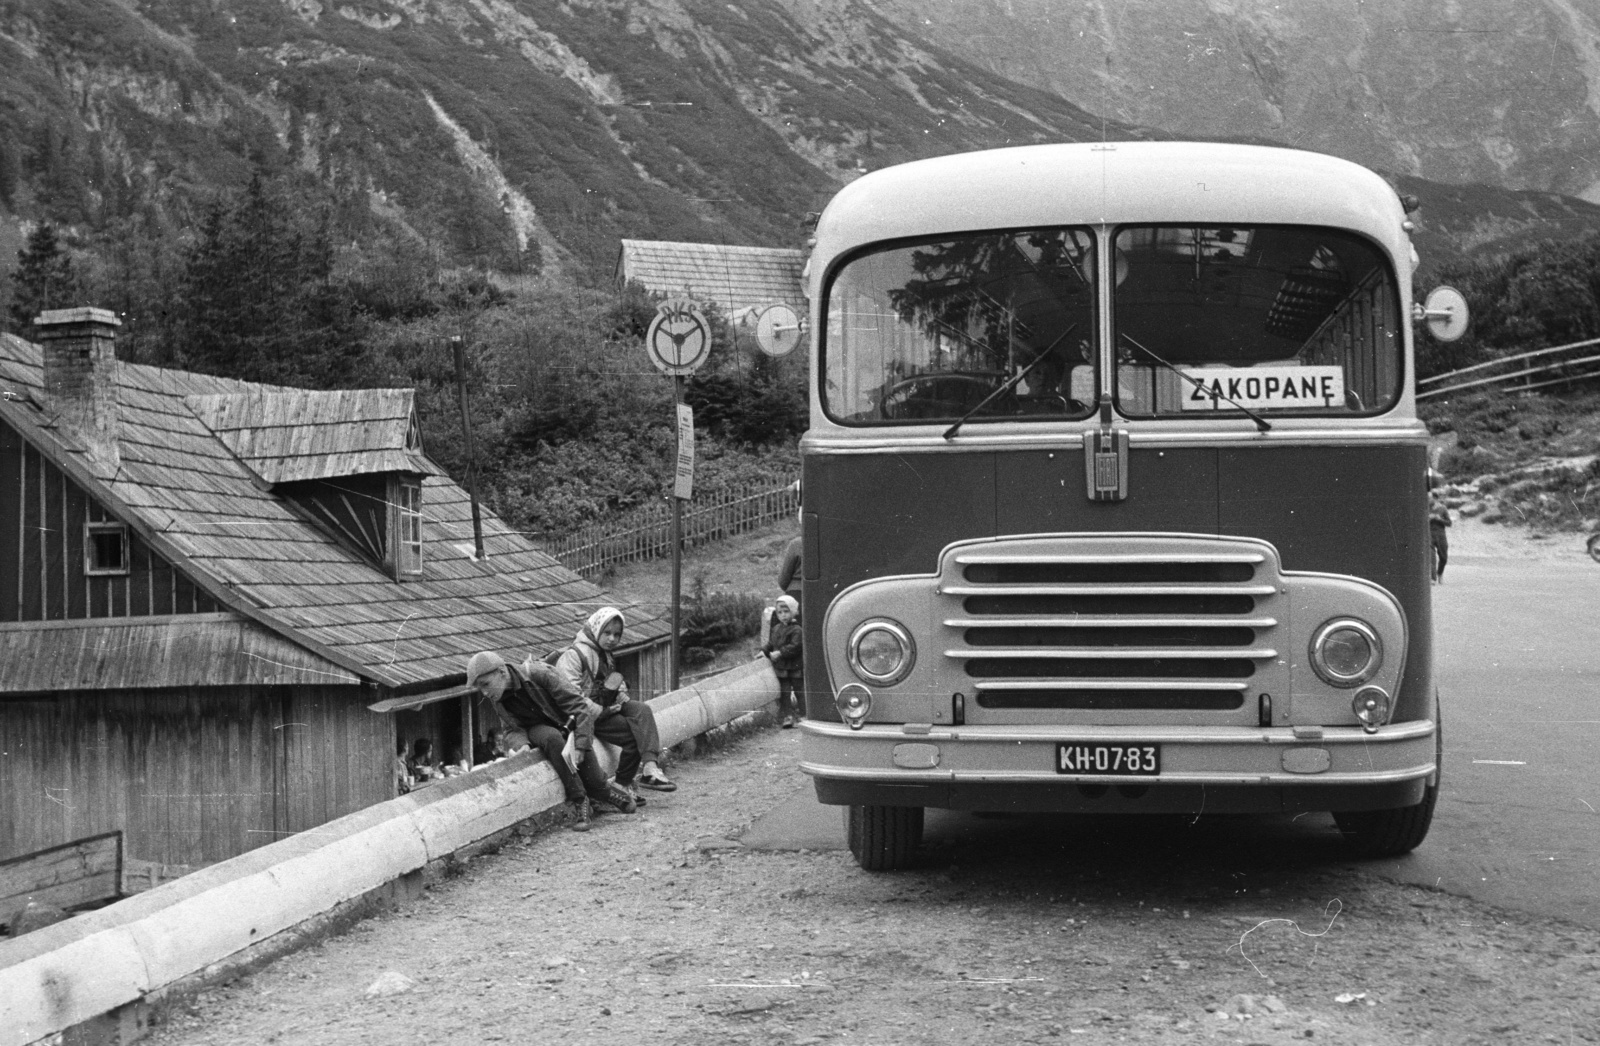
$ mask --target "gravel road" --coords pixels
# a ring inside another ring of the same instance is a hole
[[[1286,860],[1252,845],[1249,823],[1225,829],[1223,842],[1184,845],[1182,820],[1152,821],[1131,843],[1022,831],[1002,845],[945,846],[909,872],[877,876],[858,870],[847,853],[746,851],[739,832],[799,788],[797,732],[765,728],[673,768],[681,787],[633,816],[607,814],[585,835],[555,827],[473,860],[408,905],[169,1009],[150,1040],[157,1046],[265,1044],[583,1043],[974,1044],[1056,1043],[1428,1044],[1600,1042],[1600,933],[1510,913],[1382,879],[1341,855]]]

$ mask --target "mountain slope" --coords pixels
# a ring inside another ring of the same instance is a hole
[[[880,18],[794,15],[776,2],[511,2],[504,0],[221,1],[157,0],[119,5],[87,0],[22,3],[0,3],[0,141],[0,204],[23,214],[83,223],[144,206],[185,221],[205,188],[240,184],[254,163],[299,168],[340,193],[351,221],[364,221],[448,247],[457,257],[503,267],[573,264],[592,273],[609,270],[619,236],[780,244],[798,241],[804,212],[815,209],[859,167],[1014,141],[1071,140],[1102,133],[1101,121],[1044,92],[1016,85],[913,43]],[[1122,137],[1139,131],[1110,124]]]
[[[610,276],[620,237],[790,246],[804,239],[804,217],[859,171],[930,155],[1016,143],[1188,135],[1296,142],[1399,172],[1397,185],[1423,198],[1421,241],[1430,260],[1600,227],[1600,209],[1548,194],[1437,186],[1444,146],[1452,117],[1382,101],[1408,85],[1416,98],[1445,98],[1455,87],[1424,91],[1425,68],[1395,83],[1392,22],[1425,10],[1411,0],[1393,18],[1361,9],[1362,47],[1321,54],[1350,31],[1330,3],[1276,7],[1259,0],[1122,0],[1073,6],[1034,0],[518,0],[0,0],[0,217],[68,223],[89,243],[130,216],[171,229],[193,228],[211,194],[242,186],[255,171],[286,173],[319,185],[346,240],[378,253],[399,242],[423,246],[450,263],[593,282]],[[1528,125],[1506,164],[1482,172],[1506,177],[1570,155],[1576,185],[1600,142],[1572,93],[1548,113],[1506,116],[1503,130]],[[15,230],[0,229],[0,266],[15,257]],[[1551,84],[1568,84],[1575,66],[1556,62]],[[1508,65],[1528,58],[1503,40]],[[1057,93],[1005,78],[1024,75]],[[1460,0],[1470,10],[1499,0]],[[1139,121],[1096,116],[1095,107]]]
[[[1369,166],[1438,181],[1551,191],[1600,199],[1600,3],[1595,0],[1294,0],[1080,0],[876,0],[874,7],[903,26],[997,73],[1122,120],[1209,137],[1261,136],[1354,160]]]

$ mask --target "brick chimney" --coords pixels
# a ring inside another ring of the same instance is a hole
[[[43,311],[34,321],[35,338],[43,348],[43,398],[46,409],[56,414],[63,429],[85,446],[91,459],[114,470],[120,466],[118,443],[120,429],[119,384],[115,351],[115,328],[121,324],[112,311],[90,307]]]

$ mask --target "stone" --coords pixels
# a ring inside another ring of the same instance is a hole
[[[406,975],[397,971],[390,970],[383,973],[364,991],[367,998],[385,997],[404,993],[415,988],[417,982]]]

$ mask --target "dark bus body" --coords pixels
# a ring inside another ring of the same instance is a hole
[[[1433,668],[1426,431],[1414,415],[1408,221],[1391,188],[1361,167],[1289,150],[1175,143],[1027,147],[925,161],[861,178],[822,215],[812,262],[813,422],[803,444],[803,597],[807,687],[802,762],[822,802],[850,807],[851,846],[864,868],[899,868],[915,850],[924,808],[1128,813],[1330,811],[1360,852],[1404,853],[1425,836],[1439,786],[1439,715]]]

